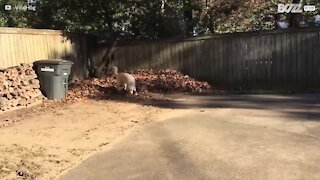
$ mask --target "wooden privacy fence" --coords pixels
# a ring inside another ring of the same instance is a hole
[[[301,86],[320,87],[320,28],[315,29],[307,29],[228,34],[201,37],[178,39],[171,39],[152,41],[127,41],[119,43],[117,50],[113,56],[111,65],[117,65],[120,71],[125,70],[131,70],[141,68],[151,68],[162,69],[169,68],[179,70],[197,79],[209,81],[214,84],[238,86],[263,86],[267,87],[276,86]],[[92,41],[88,37],[77,34],[65,34],[60,31],[50,30],[27,29],[11,28],[0,28],[0,68],[5,68],[17,65],[21,63],[31,63],[37,60],[45,59],[60,58],[70,60],[74,62],[73,71],[73,77],[82,79],[88,76],[88,65],[93,66],[99,64],[108,48],[108,45],[101,45],[95,46],[91,44]]]
[[[87,76],[87,68],[86,37],[82,37],[81,35],[71,34],[65,34],[60,31],[52,30],[27,29],[13,28],[0,28],[0,68],[6,68],[18,65],[21,63],[33,63],[34,61],[46,59],[64,59],[69,60],[74,62],[73,75],[75,78],[79,78],[81,79]]]
[[[266,87],[277,86],[309,86],[311,87],[320,86],[320,29],[305,29],[301,30],[290,30],[232,34],[192,38],[186,39],[174,39],[154,41],[138,41],[120,42],[114,56],[112,64],[119,66],[119,70],[131,70],[139,68],[159,68],[157,69],[170,68],[180,70],[189,75],[198,79],[221,85]],[[107,48],[104,46],[96,48],[91,57],[95,62],[100,61]]]

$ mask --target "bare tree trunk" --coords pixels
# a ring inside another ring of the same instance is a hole
[[[193,19],[191,5],[190,0],[183,0],[183,5],[185,9],[184,12],[184,17],[186,24],[185,30],[187,35],[193,34],[193,27],[194,29],[192,22]]]
[[[301,16],[301,14],[290,13],[289,22],[289,27],[291,28],[295,28],[299,27],[299,19]],[[301,1],[302,0],[292,0],[292,3],[299,4]]]
[[[112,57],[111,59],[112,54],[116,51],[117,47],[116,48],[119,39],[121,38],[116,38],[112,43],[110,47],[106,52],[103,57],[102,60],[98,66],[95,71],[95,76],[97,77],[101,77],[103,69],[108,65],[111,63]]]

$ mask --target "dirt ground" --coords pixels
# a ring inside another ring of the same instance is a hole
[[[91,100],[72,104],[56,105],[50,108],[36,107],[0,114],[0,179],[55,179],[63,172],[72,168],[93,154],[108,147],[110,143],[120,139],[133,130],[138,130],[142,127],[158,118],[160,114],[171,110],[167,109],[162,109],[146,105],[142,105],[131,103],[102,100],[101,101]]]

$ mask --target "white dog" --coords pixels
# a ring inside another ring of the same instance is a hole
[[[131,74],[127,73],[118,73],[118,69],[115,65],[113,68],[112,66],[112,74],[116,77],[117,81],[116,84],[116,88],[119,90],[124,89],[125,91],[129,91],[131,95],[132,94],[135,93],[135,95],[138,95],[136,89],[136,84],[135,79]]]

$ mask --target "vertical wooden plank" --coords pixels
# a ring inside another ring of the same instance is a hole
[[[155,43],[156,44],[154,41],[150,44],[151,50],[151,57],[149,66],[150,68],[154,68],[154,65],[157,60],[157,56],[156,58],[157,54]]]
[[[31,61],[33,61],[38,60],[37,55],[38,49],[36,48],[39,48],[36,40],[37,35],[32,35],[31,42],[31,48],[30,48],[32,52],[32,57]]]
[[[184,49],[184,53],[185,69],[185,73],[190,76],[192,73],[191,66],[192,68],[192,59],[191,55],[193,54],[190,53],[192,48],[192,41],[186,41],[185,44]]]
[[[208,44],[208,40],[201,40],[201,45],[199,51],[199,52],[201,55],[199,60],[201,63],[201,71],[199,73],[199,79],[202,80],[206,80],[206,77],[208,77],[209,71],[209,67],[207,63],[209,58]]]
[[[13,56],[11,55],[13,55],[13,51],[11,41],[11,34],[7,34],[6,38],[5,39],[5,44],[7,44],[7,54],[8,60],[5,65],[5,68],[7,68],[11,66],[13,60]]]
[[[124,55],[123,50],[123,46],[119,44],[118,47],[118,48],[115,54],[115,59],[117,59],[118,63],[118,67],[119,69],[121,68],[122,70],[123,66],[123,61]]]
[[[229,80],[228,63],[229,58],[228,55],[230,53],[227,53],[228,45],[228,41],[225,39],[223,38],[221,39],[222,43],[222,47],[221,51],[222,49],[221,58],[221,62],[223,73],[223,77],[222,81],[227,84],[229,84],[229,83],[228,79]]]
[[[253,36],[252,39],[252,48],[251,46],[252,52],[252,60],[253,64],[251,77],[253,81],[252,81],[254,85],[256,85],[258,81],[258,55],[259,45],[258,36]]]
[[[141,58],[141,54],[140,51],[141,53],[140,47],[142,47],[138,44],[135,44],[134,49],[132,49],[131,54],[131,63],[130,70],[135,70],[135,68],[139,66],[140,58]]]
[[[163,41],[159,44],[160,52],[160,64],[158,66],[159,69],[164,69],[166,68],[165,53],[166,44],[165,41]]]
[[[51,37],[50,35],[46,35],[45,39],[46,37],[46,44],[48,52],[48,59],[51,59],[52,57],[51,41],[51,40],[50,36]],[[66,42],[64,42],[64,46],[66,46]],[[66,52],[66,49],[65,50]]]
[[[308,62],[308,52],[307,54],[308,49],[306,48],[308,48],[307,41],[307,37],[305,33],[300,32],[301,36],[301,40],[300,44],[302,47],[301,55],[302,57],[301,62],[301,66],[302,72],[301,70],[302,76],[302,82],[303,82],[301,87],[306,87],[308,83],[308,79],[307,74],[308,74],[307,70]]]
[[[190,59],[189,58],[190,62],[190,68],[189,66],[190,74],[190,75],[194,77],[195,75],[195,69],[194,67],[198,65],[196,65],[197,57],[197,48],[196,50],[197,46],[197,41],[192,41],[194,40],[190,41],[190,45],[191,44],[188,50],[189,51]]]
[[[11,59],[10,62],[9,67],[15,66],[17,63],[16,51],[15,40],[15,34],[10,34],[9,38],[10,46],[11,52],[10,50],[11,55]]]
[[[220,44],[221,46],[219,39],[220,38],[214,38],[213,43],[213,49],[214,47],[213,51],[214,55],[213,59],[212,66],[214,70],[215,77],[214,78],[215,83],[219,84],[220,82],[221,74],[220,63],[220,59],[219,55],[220,57],[219,51],[220,53]]]
[[[270,48],[270,46],[268,46],[268,37],[269,36],[265,35],[262,37],[261,46],[261,56],[260,63],[262,68],[261,73],[262,73],[261,78],[262,76],[262,82],[265,87],[266,83],[267,82],[268,82],[267,74],[268,66],[267,60],[268,58],[268,52]]]
[[[24,34],[22,35],[21,36],[21,46],[23,54],[23,63],[29,63],[29,58],[30,60],[29,56],[29,53],[27,47],[28,46],[27,39],[28,36]]]
[[[319,42],[317,42],[317,33],[313,32],[312,33],[312,42],[311,47],[312,55],[311,53],[312,65],[312,72],[311,83],[314,88],[316,83],[317,83],[316,78],[316,73],[317,71],[316,67],[318,66],[316,58],[316,54],[317,54],[316,50],[315,50],[318,45]]]
[[[250,82],[251,85],[255,85],[256,81],[255,73],[256,67],[256,61],[255,56],[256,54],[255,49],[256,51],[255,46],[256,46],[255,41],[255,37],[253,36],[249,39],[251,39],[250,46],[250,55],[249,60],[250,58],[249,68],[250,66],[249,70],[249,74]]]
[[[239,87],[243,87],[243,80],[244,82],[243,75],[244,70],[245,72],[244,66],[244,62],[243,64],[245,57],[244,59],[244,54],[245,44],[243,38],[244,37],[239,37],[237,40],[236,50],[237,48],[239,52],[238,52],[237,63],[236,71],[237,81],[237,86]]]
[[[210,83],[215,83],[216,79],[215,61],[215,39],[210,39],[208,42],[208,50],[209,56],[208,60],[209,72],[210,80],[209,78]]]
[[[6,37],[6,34],[0,34],[0,50],[1,54],[0,59],[0,68],[5,68],[6,66],[7,61],[8,63],[7,48],[6,39],[5,35]]]
[[[260,39],[261,43],[260,41],[260,56],[259,61],[260,59],[261,73],[260,71],[261,75],[261,79],[260,80],[262,85],[265,87],[265,83],[267,80],[267,65],[266,61],[267,57],[267,51],[270,47],[265,46],[267,45],[267,37],[266,35],[262,35]]]
[[[181,47],[180,51],[181,50],[180,54],[181,62],[180,60],[181,67],[181,71],[184,73],[186,73],[186,55],[185,53],[186,43],[185,41],[181,41],[181,45],[180,49]]]
[[[126,65],[126,61],[127,61],[129,55],[127,51],[126,46],[125,44],[122,44],[118,46],[118,49],[116,53],[117,53],[117,57],[119,64],[119,65],[118,69],[120,70],[125,69]]]
[[[260,85],[261,80],[262,76],[261,78],[262,73],[261,60],[260,62],[261,58],[261,44],[262,39],[261,35],[257,35],[256,37],[255,35],[254,41],[255,39],[254,44],[254,50],[255,54],[254,52],[255,67],[254,74],[255,80],[255,84],[258,85],[259,88],[261,84]]]
[[[203,74],[202,75],[201,79],[204,80],[206,80],[210,82],[212,80],[211,73],[210,62],[211,58],[211,54],[210,50],[211,44],[210,39],[206,39],[208,40],[204,40],[204,50],[203,54],[204,52],[205,58],[203,60],[203,66],[205,70]]]
[[[163,46],[163,60],[164,64],[163,69],[165,69],[169,68],[169,60],[168,58],[170,53],[169,50],[170,49],[169,44],[167,41],[164,41]]]
[[[53,48],[54,54],[54,58],[59,59],[63,56],[62,55],[61,56],[59,48],[60,44],[60,40],[59,36],[55,35],[53,36],[54,40],[54,50]],[[77,39],[78,41],[78,46],[80,42],[79,43],[79,39]]]
[[[282,33],[280,36],[281,39],[280,43],[281,53],[279,63],[280,61],[281,71],[280,69],[281,77],[281,86],[286,80],[286,60],[287,62],[286,55],[286,34]]]
[[[157,64],[159,65],[157,65],[159,69],[163,69],[165,67],[165,63],[164,54],[165,53],[164,50],[165,46],[163,41],[158,44],[159,52],[159,62]]]
[[[305,33],[304,34],[304,45],[305,47],[304,52],[305,64],[304,68],[305,67],[304,71],[305,73],[305,80],[306,84],[305,82],[306,87],[309,87],[310,85],[310,78],[311,64],[310,53],[311,55],[310,46],[310,34],[311,33],[307,32]]]
[[[310,57],[311,52],[310,51],[310,36],[309,32],[305,32],[307,33],[303,33],[304,39],[303,38],[304,45],[303,43],[304,47],[304,69],[305,81],[305,85],[306,87],[310,85],[310,71],[311,71],[310,67],[311,63],[309,62],[311,62]]]
[[[158,60],[156,62],[156,67],[157,69],[161,69],[162,67],[163,61],[162,57],[163,58],[162,46],[162,42],[158,42],[160,43],[156,43],[156,47],[158,56],[157,55]]]
[[[197,71],[195,75],[195,78],[199,79],[200,81],[202,77],[202,75],[205,70],[203,66],[204,57],[205,53],[203,51],[202,53],[204,46],[204,40],[199,40],[198,42],[197,40],[196,54],[196,58],[195,63],[196,63],[194,67]]]
[[[41,35],[35,35],[34,39],[35,41],[35,45],[36,49],[35,47],[36,56],[34,60],[37,60],[42,59],[42,51],[43,51],[40,41]]]
[[[229,65],[230,67],[230,82],[233,87],[235,85],[237,81],[237,77],[235,76],[236,72],[235,73],[236,69],[236,56],[238,51],[236,50],[235,46],[237,42],[236,39],[238,37],[231,37],[230,39],[230,43],[229,50],[228,50],[230,53],[229,57],[230,61]]]
[[[2,39],[2,35],[0,32],[0,55],[1,53],[0,58],[0,69],[2,69],[4,65],[3,64],[5,60],[4,55],[5,57],[4,47]]]
[[[168,41],[168,55],[167,53],[168,63],[169,69],[174,69],[174,65],[173,50],[174,46],[172,42],[173,41]]]
[[[273,57],[272,58],[274,47],[272,35],[268,35],[270,36],[267,36],[267,41],[266,46],[267,52],[267,56],[265,60],[266,60],[266,79],[267,84],[271,84],[272,83],[271,72],[272,61]]]
[[[193,65],[195,55],[194,50],[195,46],[195,42],[193,41],[188,41],[189,46],[188,46],[186,50],[187,50],[188,54],[188,67],[189,75],[191,76],[195,75],[193,74],[194,72],[193,68],[192,68],[194,64]]]
[[[286,62],[285,66],[286,71],[285,73],[286,77],[285,84],[283,85],[287,85],[291,86],[292,84],[292,78],[291,74],[292,68],[291,70],[292,65],[291,52],[290,53],[291,49],[290,51],[291,44],[290,39],[291,39],[290,37],[291,33],[290,32],[286,32],[288,33],[285,33],[285,39],[286,37],[285,46],[285,50],[284,48],[285,54],[285,58]]]
[[[224,53],[224,45],[225,43],[222,38],[219,38],[219,63],[220,75],[219,83],[224,83],[225,81],[225,76],[226,76],[224,67],[223,62],[224,56],[223,51]]]
[[[220,48],[221,44],[219,38],[215,38],[213,44],[214,42],[214,58],[213,65],[215,73],[215,77],[214,78],[216,83],[220,83],[220,81],[222,73],[222,69],[220,67]]]
[[[14,34],[13,39],[14,47],[15,45],[15,50],[14,54],[16,55],[16,61],[14,65],[15,66],[19,65],[19,64],[23,63],[23,52],[21,48],[21,34]]]
[[[140,62],[142,63],[139,63],[143,65],[141,66],[139,67],[145,69],[149,66],[147,65],[148,63],[147,54],[147,50],[148,50],[146,46],[147,43],[145,42],[141,42],[140,47],[140,59],[141,57]]]
[[[303,71],[302,65],[303,67],[303,52],[302,37],[301,33],[298,32],[297,35],[297,50],[298,50],[297,53],[298,54],[297,59],[297,80],[299,85],[301,85],[303,82],[303,73],[302,69]],[[299,51],[298,49],[299,48]]]
[[[49,57],[49,51],[47,45],[47,40],[46,35],[42,35],[41,39],[42,41],[43,56],[43,59],[48,59]],[[62,41],[60,46],[64,43]]]
[[[183,71],[185,74],[189,74],[190,73],[189,70],[189,57],[190,59],[189,55],[189,51],[186,49],[188,49],[190,45],[189,41],[183,41],[183,50],[182,54],[183,56],[183,60],[182,65],[183,63]]]
[[[148,69],[149,65],[150,58],[149,57],[150,43],[149,43],[145,41],[144,41],[142,45],[143,53],[144,69]]]
[[[238,87],[239,87],[241,80],[241,73],[242,63],[241,65],[242,57],[242,48],[240,44],[241,42],[240,37],[236,37],[234,38],[233,49],[235,53],[233,54],[234,68],[234,72],[233,76],[234,80],[234,85]]]
[[[230,85],[232,84],[232,76],[231,78],[232,72],[232,55],[231,57],[232,51],[232,38],[230,37],[231,38],[226,38],[225,41],[224,56],[225,58],[223,60],[224,65],[226,74],[227,75],[226,78],[227,84]]]
[[[308,60],[309,58],[308,74],[309,86],[311,87],[313,86],[314,78],[315,69],[314,68],[315,65],[313,57],[314,57],[314,51],[313,53],[314,48],[313,48],[315,44],[314,41],[315,37],[313,32],[310,32],[308,35]]]
[[[133,69],[129,68],[132,67],[132,66],[134,62],[133,55],[134,50],[135,52],[135,45],[133,44],[129,46],[127,46],[127,51],[128,57],[126,61],[126,64],[125,69],[122,70],[125,71],[123,70],[129,71]]]
[[[281,61],[280,63],[281,59],[281,43],[282,39],[281,38],[281,34],[276,34],[275,39],[275,47],[276,45],[275,52],[275,58],[273,63],[274,69],[274,73],[273,71],[274,76],[274,80],[275,84],[276,85],[280,84],[281,78]]]
[[[320,49],[319,51],[320,45],[320,35],[319,37],[320,32],[316,32],[316,34],[314,40],[315,40],[314,53],[315,68],[315,72],[314,77],[315,75],[314,84],[317,86],[315,87],[320,87],[319,83],[317,82],[320,82]]]
[[[3,66],[1,67],[5,68],[9,67],[9,66],[11,59],[11,51],[9,39],[9,34],[3,34],[1,40],[2,38],[2,42],[1,42],[3,46],[4,52],[5,50],[5,55],[2,57],[5,57],[5,61],[3,62]]]
[[[297,33],[293,33],[292,35],[291,33],[291,39],[290,37],[291,41],[291,50],[290,52],[292,61],[291,66],[291,71],[292,85],[295,87],[297,87],[297,55],[298,51],[297,46]]]
[[[201,67],[201,65],[199,59],[200,59],[199,54],[199,48],[201,40],[196,40],[191,42],[193,42],[193,48],[191,49],[192,51],[192,67],[194,68],[191,68],[192,72],[192,76],[197,79],[198,79],[198,72]]]
[[[255,65],[254,72],[255,84],[259,86],[261,85],[261,83],[260,85],[262,72],[261,63],[261,42],[262,40],[261,35],[258,35],[254,37],[254,57]]]
[[[243,86],[247,87],[248,85],[248,39],[247,37],[243,37],[241,38],[242,46],[242,67],[243,65],[242,72],[242,82]]]
[[[176,46],[176,59],[177,57],[176,61],[177,65],[177,69],[178,71],[182,71],[183,54],[182,47],[183,49],[183,42],[179,41],[177,41]]]
[[[32,56],[31,47],[32,49],[30,41],[32,35],[25,35],[23,39],[24,39],[25,45],[24,43],[24,48],[26,52],[26,63],[28,63],[32,61]]]
[[[318,52],[317,57],[318,66],[316,67],[318,67],[317,70],[317,79],[318,83],[320,80],[320,30],[317,34],[317,40],[318,44],[317,51]],[[319,83],[318,85],[318,87],[320,87]]]
[[[25,35],[24,34],[20,34],[18,35],[19,43],[19,47],[20,59],[20,63],[27,63],[27,53],[25,47],[25,43],[24,41],[25,37],[24,39]]]
[[[147,45],[148,47],[148,59],[149,57],[148,62],[148,69],[151,69],[152,68],[153,60],[154,62],[153,55],[153,42],[151,42]]]
[[[177,43],[173,41],[169,44],[171,44],[171,55],[170,59],[171,65],[170,69],[175,69],[175,71],[178,67],[177,66],[177,56],[178,58],[177,51]]]
[[[232,77],[233,69],[233,56],[232,58],[233,50],[232,46],[233,42],[233,38],[231,36],[228,40],[227,38],[227,45],[226,49],[225,54],[227,58],[224,60],[228,60],[226,62],[228,77],[228,82],[232,87],[233,79],[233,75]]]
[[[162,46],[163,48],[162,42],[159,42],[159,44],[158,42],[156,46],[158,54],[158,59],[156,63],[156,67],[157,69],[161,69],[162,68],[163,60],[163,51]]]
[[[145,54],[144,43],[145,42],[140,42],[139,45],[139,51],[136,52],[136,57],[140,58],[136,60],[138,60],[137,68],[138,66],[140,70],[142,67],[143,69],[146,68]],[[135,69],[137,69],[136,67]]]
[[[250,86],[252,85],[252,71],[253,65],[252,58],[253,54],[252,47],[253,41],[252,37],[248,37],[247,40],[247,53],[246,60],[247,64],[246,62],[247,70],[247,85]]]
[[[43,35],[40,35],[39,38],[39,42],[41,49],[40,47],[41,56],[38,58],[42,59],[45,59],[46,55],[46,51],[43,39]],[[59,45],[60,47],[60,44]]]
[[[174,44],[173,45],[172,41],[169,41],[167,45],[168,45],[168,55],[167,53],[168,63],[169,69],[175,69],[174,66],[174,56],[173,58]]]

